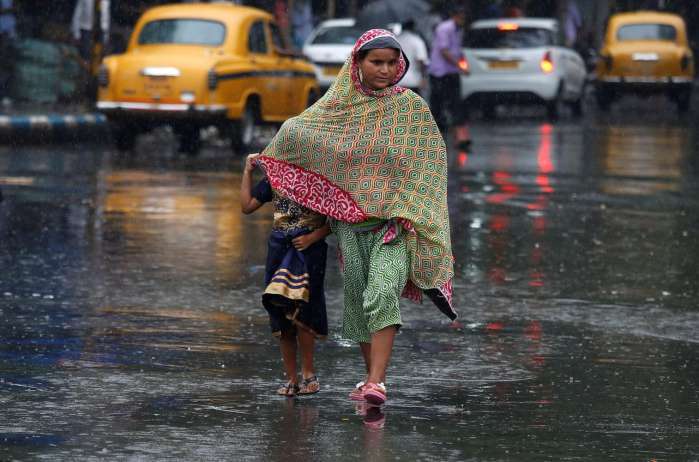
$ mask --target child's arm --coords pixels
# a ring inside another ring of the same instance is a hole
[[[259,156],[259,152],[255,154],[251,154],[247,156],[241,182],[240,197],[241,209],[242,213],[247,214],[252,213],[261,207],[263,203],[254,198],[251,193],[252,189],[252,172],[255,168],[254,161]]]
[[[306,249],[316,242],[324,238],[330,234],[330,227],[326,220],[325,225],[307,234],[299,236],[293,239],[292,242],[294,246],[297,250],[302,251]]]

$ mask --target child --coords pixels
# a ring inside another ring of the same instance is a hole
[[[277,394],[292,397],[296,395],[312,394],[320,391],[320,385],[314,371],[313,354],[315,339],[327,337],[327,320],[324,293],[324,279],[327,249],[324,239],[329,233],[330,229],[325,217],[302,206],[276,193],[271,187],[266,177],[252,188],[252,174],[259,154],[252,154],[247,157],[241,183],[241,209],[244,214],[250,214],[267,202],[274,202],[274,221],[268,243],[265,278],[266,289],[262,297],[264,306],[268,312],[273,335],[280,337],[280,346],[285,370],[289,380],[277,390]],[[298,383],[296,357],[298,343],[302,362],[302,382]]]

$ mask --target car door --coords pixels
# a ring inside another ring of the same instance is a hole
[[[260,115],[263,119],[276,118],[275,107],[276,105],[274,100],[276,96],[274,83],[270,76],[274,68],[274,59],[272,54],[267,31],[266,21],[260,19],[253,22],[250,27],[248,35],[248,49],[251,63],[253,68],[250,74],[251,79],[260,95],[261,102]]]
[[[294,101],[298,94],[304,90],[299,85],[301,79],[295,78],[294,66],[295,67],[293,54],[286,43],[279,27],[274,22],[268,23],[270,33],[274,60],[277,98],[280,105],[280,114],[289,117],[298,113],[298,108]]]

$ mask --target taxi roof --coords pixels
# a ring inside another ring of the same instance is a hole
[[[610,22],[622,24],[641,22],[649,22],[673,24],[673,25],[684,24],[684,21],[681,16],[672,13],[646,10],[640,10],[642,11],[617,13],[610,18]]]
[[[234,20],[241,17],[264,17],[271,20],[273,16],[265,11],[252,7],[239,5],[227,2],[217,2],[213,3],[193,3],[171,4],[156,6],[149,9],[142,15],[149,18],[156,17],[165,17],[169,18],[186,16],[192,18],[213,19],[221,21],[226,21],[226,19]]]

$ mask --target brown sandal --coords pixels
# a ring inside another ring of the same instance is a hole
[[[303,379],[298,392],[299,395],[305,395],[314,394],[320,391],[320,384],[318,379],[316,375]]]
[[[290,381],[278,388],[276,392],[279,395],[289,397],[293,397],[299,393],[299,385]]]

